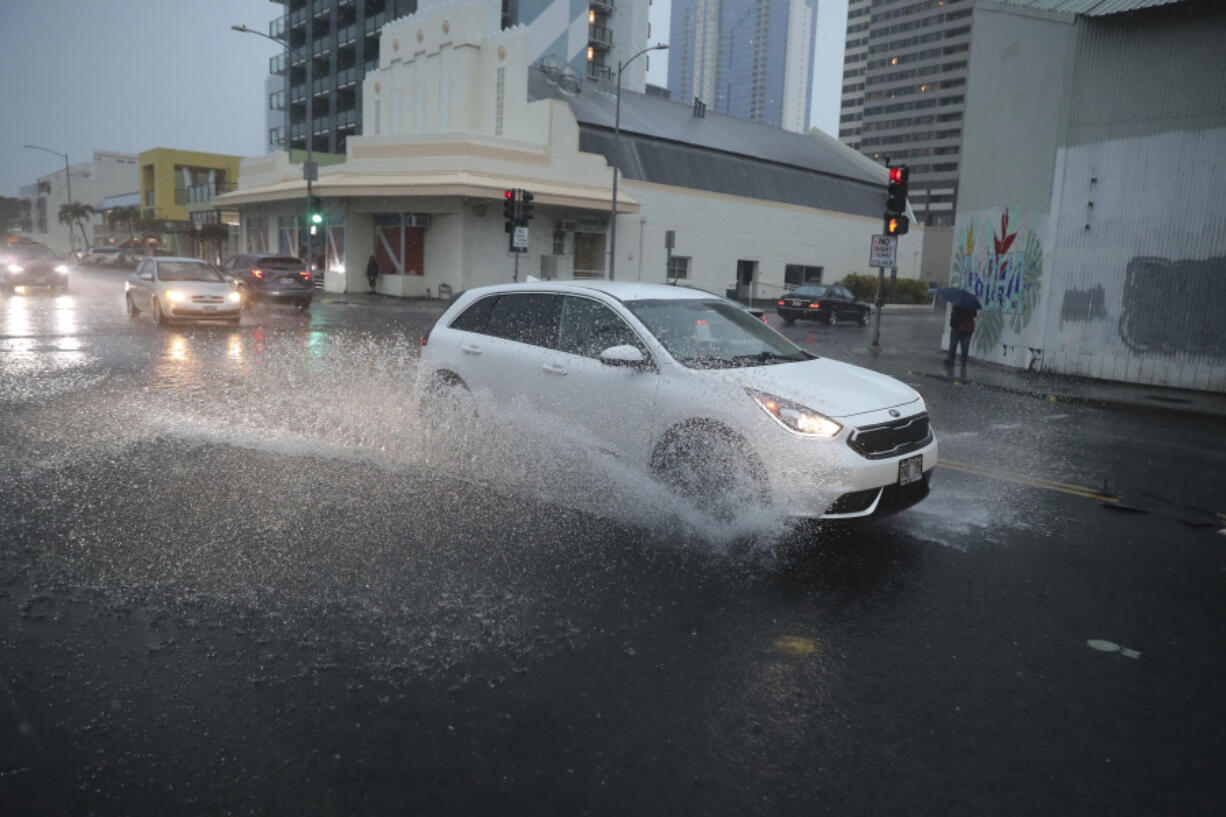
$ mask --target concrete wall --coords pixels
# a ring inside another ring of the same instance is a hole
[[[104,199],[134,192],[139,188],[139,175],[136,155],[99,151],[95,151],[91,161],[75,163],[70,166],[71,178],[72,200],[97,207]],[[36,222],[28,236],[59,253],[67,253],[70,248],[69,227],[58,222],[59,208],[69,201],[65,172],[62,168],[56,172],[38,178],[50,182],[50,192],[44,195],[47,220],[45,232],[39,230]],[[95,215],[85,229],[91,247],[95,244],[94,225],[100,225],[102,215]],[[37,207],[36,183],[28,196],[22,195],[31,201],[32,214]],[[73,227],[75,246],[81,248],[80,230]],[[47,156],[51,163],[55,158]]]

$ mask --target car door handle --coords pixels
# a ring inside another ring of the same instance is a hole
[[[560,365],[552,363],[543,364],[541,368],[545,373],[560,375],[565,375],[568,373],[566,368]]]
[[[482,350],[477,346],[465,343],[460,345],[460,350],[465,353],[469,354],[480,355]]]

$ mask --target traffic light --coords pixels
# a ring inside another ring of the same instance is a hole
[[[321,198],[314,196],[310,196],[308,206],[308,223],[314,227],[322,224],[324,220]]]
[[[886,210],[884,216],[884,231],[886,235],[898,236],[907,233],[909,226],[909,220],[906,214],[909,173],[909,168],[906,164],[888,168],[889,176],[887,191]]]
[[[504,202],[503,213],[505,221],[505,232],[512,233],[516,222],[516,218],[517,190],[512,189],[504,190]]]
[[[526,190],[521,190],[521,205],[518,223],[525,226],[533,217],[534,204],[533,206],[534,194]]]

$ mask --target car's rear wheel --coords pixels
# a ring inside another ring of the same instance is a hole
[[[832,308],[829,313],[827,319],[828,325],[833,327],[838,325],[838,316],[836,308]]]
[[[869,325],[870,319],[870,310],[866,310],[860,313],[859,323],[861,327],[866,327]]]
[[[152,305],[156,321],[160,326],[166,326],[170,324],[170,319],[163,309],[159,299],[155,298]]]
[[[309,309],[311,305],[311,299],[301,299],[294,303],[295,307],[300,311],[305,311]]]
[[[796,320],[795,316],[782,315],[781,317],[785,326],[791,326],[795,324]]]
[[[653,452],[651,468],[654,475],[672,490],[718,521],[730,522],[745,508],[766,502],[765,471],[761,462],[738,435],[718,425],[699,421],[669,432]]]
[[[131,318],[135,318],[140,314],[140,310],[136,305],[132,296],[131,293],[126,293],[125,299],[127,315]]]

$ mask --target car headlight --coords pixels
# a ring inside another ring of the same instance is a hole
[[[23,271],[23,267],[19,265],[15,264],[10,264],[8,267],[8,271],[11,273],[19,273]]]
[[[55,267],[55,272],[62,274],[66,274],[69,272],[69,268],[65,265],[62,264]]]
[[[185,300],[185,294],[181,291],[171,289],[165,292],[165,296],[169,301],[179,302]]]
[[[823,439],[832,439],[843,429],[842,425],[819,413],[797,403],[763,392],[747,389],[749,396],[769,415],[787,430],[798,435]]]
[[[231,291],[227,296],[229,301],[233,303],[237,303],[241,301],[241,294],[236,291]]]

